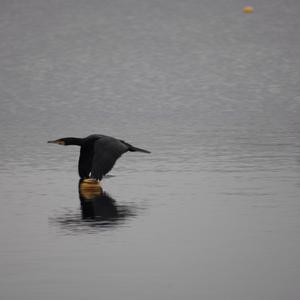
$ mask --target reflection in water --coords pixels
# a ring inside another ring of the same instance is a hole
[[[90,180],[80,180],[78,186],[80,203],[81,205],[81,217],[79,211],[66,213],[61,217],[55,218],[55,223],[58,223],[62,228],[74,233],[79,232],[97,232],[100,230],[105,230],[124,225],[125,221],[135,216],[137,208],[133,205],[119,205],[110,195],[103,191],[98,182]]]

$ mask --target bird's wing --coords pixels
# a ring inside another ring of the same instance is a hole
[[[114,138],[108,137],[102,137],[96,141],[95,140],[94,147],[94,152],[91,171],[91,177],[97,179],[101,180],[103,176],[109,172],[113,167],[117,159],[124,153],[128,151],[128,146],[124,144],[120,141]]]
[[[79,176],[82,178],[88,178],[92,168],[93,153],[94,149],[92,146],[81,146],[80,155],[79,159],[78,168]]]

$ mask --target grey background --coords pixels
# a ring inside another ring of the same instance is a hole
[[[1,174],[0,247],[0,297],[5,300],[66,299],[145,299],[266,300],[299,299],[300,193],[299,177],[300,127],[299,117],[300,103],[299,89],[300,56],[299,15],[300,5],[298,0],[229,1],[215,0],[163,0],[85,0],[28,0],[2,1],[0,12],[0,170]],[[104,189],[128,212],[123,218],[107,223],[82,221],[78,196],[77,148],[48,145],[46,140],[69,136],[83,137],[92,132],[112,135],[152,151],[151,155],[130,153],[121,158],[111,173],[114,177],[103,180]],[[254,5],[254,14],[244,14],[241,9],[247,4]]]

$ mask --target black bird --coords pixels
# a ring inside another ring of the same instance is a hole
[[[139,152],[150,153],[150,151],[135,147],[128,143],[122,140],[113,137],[102,135],[94,134],[83,138],[68,137],[62,138],[52,141],[48,141],[48,143],[54,143],[62,145],[77,145],[81,147],[79,160],[78,167],[79,176],[83,179],[88,178],[92,178],[97,180],[101,180],[113,167],[117,159],[123,154],[129,151],[132,152]]]

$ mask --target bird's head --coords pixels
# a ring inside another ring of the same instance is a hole
[[[52,143],[62,145],[81,145],[81,139],[77,138],[69,137],[65,137],[67,138],[61,138],[56,140],[50,141],[48,141],[48,143]]]
[[[66,138],[63,138],[55,140],[51,141],[48,141],[48,143],[52,143],[62,145],[67,145],[67,143]]]

